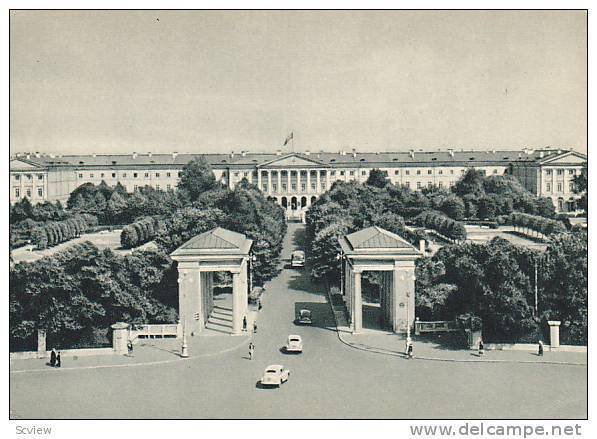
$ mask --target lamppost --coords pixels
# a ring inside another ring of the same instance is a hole
[[[253,268],[253,264],[251,263],[256,262],[257,258],[252,252],[249,256],[248,260],[249,270],[249,293],[251,293],[253,289],[253,273],[252,275]]]

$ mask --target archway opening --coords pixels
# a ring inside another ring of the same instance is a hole
[[[297,199],[296,197],[292,197],[291,200],[291,209],[293,210],[297,210],[298,205],[297,203]]]
[[[281,200],[281,204],[284,209],[286,209],[288,205],[287,200],[287,198],[286,197],[282,197]]]
[[[306,208],[307,204],[307,197],[303,196],[302,198],[301,196],[301,208]]]
[[[312,196],[310,202],[311,205],[315,203],[317,199],[317,197],[316,196]]]

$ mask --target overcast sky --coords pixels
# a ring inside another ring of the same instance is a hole
[[[586,21],[585,11],[543,12],[532,11],[332,12],[218,12],[12,11],[10,16],[11,84],[11,152],[28,151],[63,153],[195,152],[272,151],[280,147],[289,132],[294,131],[295,151],[334,151],[355,147],[362,151],[455,148],[570,147],[586,153]]]

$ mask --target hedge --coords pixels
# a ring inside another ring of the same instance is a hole
[[[514,226],[533,231],[548,236],[553,234],[565,232],[566,228],[562,222],[539,216],[516,212],[514,212],[508,216],[507,222]]]
[[[143,244],[156,238],[165,227],[164,221],[158,217],[146,217],[124,227],[123,227],[120,238],[122,248],[133,248]]]
[[[47,222],[34,227],[31,232],[31,242],[36,248],[41,249],[53,246],[77,237],[89,229],[90,225],[97,224],[97,219],[92,214],[75,215],[75,216],[66,220],[55,222]]]
[[[425,211],[414,218],[415,223],[419,226],[435,230],[439,233],[449,238],[457,241],[466,239],[466,231],[463,224],[448,217],[441,213],[434,211]]]

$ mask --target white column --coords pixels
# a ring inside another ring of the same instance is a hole
[[[330,183],[330,172],[327,168],[325,171],[326,179],[326,190],[329,190],[331,186]]]
[[[362,306],[361,283],[361,273],[354,271],[354,300],[353,333],[357,334],[362,332]]]
[[[232,272],[233,282],[233,299],[232,312],[233,316],[232,327],[232,335],[242,335],[242,321],[243,317],[242,300],[242,288],[240,276],[240,272]]]
[[[319,194],[321,193],[321,188],[320,175],[320,171],[319,169],[315,172],[317,172],[316,177],[316,193]]]
[[[310,177],[311,169],[307,170],[307,181],[306,179],[307,191],[306,191],[309,195],[311,192],[311,184]]]
[[[278,193],[280,193],[282,192],[281,177],[281,171],[279,170],[277,170],[277,189]]]
[[[559,321],[548,321],[548,324],[550,328],[550,350],[556,349],[560,347],[559,334],[560,330],[559,329],[561,322]]]
[[[260,168],[257,168],[257,185],[260,191],[261,189],[262,191],[262,176],[261,174],[262,172]]]
[[[272,177],[270,169],[269,171],[268,169],[267,174],[268,190],[268,194],[271,194],[272,192]]]
[[[195,313],[193,317],[195,322],[193,329],[193,333],[198,333],[202,331],[204,327],[204,296],[203,298],[204,290],[203,279],[204,277],[198,269],[196,274],[197,282],[197,291],[196,289],[197,299]]]

